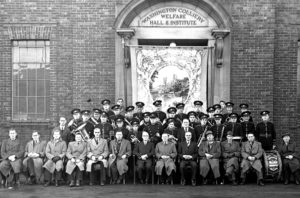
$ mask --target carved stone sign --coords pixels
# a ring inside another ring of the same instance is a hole
[[[139,24],[141,26],[155,26],[182,27],[199,27],[208,26],[208,21],[205,17],[191,9],[180,7],[166,7],[158,9],[157,9],[149,13],[140,19]]]

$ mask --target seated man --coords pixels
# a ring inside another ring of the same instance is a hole
[[[142,138],[143,140],[136,145],[134,149],[133,154],[137,156],[138,160],[137,161],[137,165],[138,177],[141,184],[143,184],[144,183],[143,176],[143,170],[146,169],[146,177],[145,182],[147,185],[148,183],[152,168],[152,161],[154,153],[154,145],[153,143],[149,141],[149,133],[144,131],[142,134]]]
[[[239,143],[235,141],[233,141],[233,133],[230,131],[228,131],[227,134],[227,140],[226,140],[221,143],[222,155],[222,156],[224,160],[224,164],[225,176],[228,177],[229,180],[231,180],[233,185],[237,185],[236,178],[236,176],[239,170],[239,166],[240,148]]]
[[[299,178],[300,180],[299,173],[300,166],[299,161],[299,153],[297,153],[296,148],[296,144],[294,141],[290,140],[290,134],[288,133],[286,133],[282,135],[283,140],[279,146],[278,151],[282,158],[283,165],[283,169],[284,183],[286,185],[289,183],[290,175],[291,172],[294,176],[294,179],[296,184],[299,185]]]
[[[131,146],[130,142],[126,139],[123,138],[123,134],[122,131],[116,131],[115,138],[115,139],[110,142],[109,150],[111,154],[109,156],[109,168],[111,172],[112,179],[112,183],[115,184],[115,183],[120,184],[122,180],[126,179],[125,178],[125,174],[128,170],[128,164],[127,166],[128,161],[128,157],[131,156]]]
[[[48,160],[44,165],[45,170],[44,175],[44,179],[47,181],[44,186],[48,186],[51,184],[52,178],[52,174],[54,174],[55,178],[55,185],[58,186],[58,181],[61,180],[62,176],[62,169],[64,168],[63,163],[63,157],[64,159],[66,153],[67,147],[66,142],[61,139],[60,130],[56,127],[53,131],[53,139],[47,143],[45,154]]]
[[[3,140],[1,148],[1,155],[3,160],[0,164],[0,170],[3,175],[7,178],[8,186],[10,188],[12,188],[12,181],[14,177],[19,188],[20,184],[19,177],[19,173],[21,172],[22,162],[22,158],[24,153],[24,149],[21,144],[21,143],[18,137],[17,139],[17,134],[16,130],[12,128],[12,129],[9,130],[9,139],[7,139]]]
[[[89,185],[93,185],[94,178],[96,166],[100,166],[100,184],[102,187],[105,183],[106,176],[105,169],[106,167],[107,169],[107,161],[106,159],[108,155],[108,147],[107,140],[103,139],[101,135],[101,132],[99,128],[95,128],[94,131],[94,137],[87,145],[87,156],[89,160],[88,161],[86,165],[86,171],[90,173],[90,181]]]
[[[207,131],[206,136],[207,141],[205,141],[201,143],[198,151],[200,158],[200,174],[203,178],[203,184],[207,184],[207,176],[211,168],[215,179],[215,183],[218,184],[218,179],[220,176],[219,163],[219,159],[221,155],[221,150],[220,143],[216,141],[214,141],[214,137],[212,131]]]
[[[25,152],[24,156],[25,158],[23,161],[23,168],[25,172],[29,173],[29,182],[27,183],[32,184],[38,182],[39,184],[42,173],[43,164],[43,160],[45,156],[46,141],[41,141],[40,139],[40,135],[38,131],[33,131],[32,134],[32,140],[27,143],[25,148]]]
[[[260,159],[262,157],[263,151],[261,144],[255,140],[253,132],[249,132],[247,136],[248,141],[247,141],[242,144],[242,148],[241,153],[243,159],[241,165],[242,170],[241,171],[241,178],[242,180],[241,185],[245,185],[246,175],[247,171],[252,167],[256,172],[257,176],[258,185],[264,186],[263,180],[262,165]]]
[[[194,187],[196,184],[196,176],[197,162],[196,162],[198,154],[197,152],[198,148],[197,147],[197,143],[191,141],[192,135],[192,133],[188,131],[189,132],[185,132],[185,139],[186,141],[180,143],[178,147],[178,154],[180,158],[180,165],[181,181],[181,185],[185,185],[185,176],[184,178],[185,173],[185,169],[187,166],[191,166],[192,175],[191,176],[191,182]]]
[[[168,135],[167,133],[163,133],[162,136],[162,141],[157,144],[155,150],[155,154],[158,160],[156,163],[155,169],[156,173],[159,177],[160,183],[164,183],[162,176],[161,178],[163,168],[165,167],[166,173],[168,177],[167,182],[173,181],[172,180],[172,174],[176,171],[176,167],[174,161],[177,155],[175,144],[168,141]]]
[[[69,160],[68,161],[66,167],[66,173],[70,175],[71,177],[70,187],[74,187],[75,185],[75,179],[76,181],[76,186],[80,187],[80,182],[82,179],[82,177],[84,169],[85,158],[87,153],[87,147],[86,142],[83,141],[81,134],[78,131],[75,135],[75,141],[69,143],[66,155]]]

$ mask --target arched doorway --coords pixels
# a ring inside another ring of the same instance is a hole
[[[117,32],[116,37],[116,97],[123,97],[128,105],[145,97],[146,102],[151,103],[154,99],[169,98],[174,95],[178,101],[191,103],[192,100],[199,99],[203,101],[207,106],[217,102],[222,99],[230,101],[230,33],[231,21],[224,9],[217,3],[213,3],[204,0],[186,1],[167,1],[162,2],[149,0],[141,1],[133,0],[122,10],[118,16],[115,24]],[[179,87],[171,83],[167,83],[168,78],[179,78],[176,80],[181,82]],[[171,47],[166,43],[175,41],[182,46]],[[151,82],[153,77],[157,78],[157,82]],[[146,72],[140,68],[151,68]],[[167,86],[166,91],[160,89]],[[147,67],[145,59],[149,61]],[[152,76],[157,72],[159,76]],[[165,74],[166,72],[170,73],[169,77]],[[181,90],[181,93],[176,92],[177,89]],[[146,74],[149,77],[140,77]],[[194,75],[198,72],[198,76]]]

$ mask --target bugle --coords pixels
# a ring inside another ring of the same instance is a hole
[[[84,123],[82,124],[75,129],[74,130],[73,129],[71,133],[75,135],[78,131],[79,132],[81,136],[84,141],[88,141],[90,139],[89,135],[84,127],[85,127],[87,123]]]

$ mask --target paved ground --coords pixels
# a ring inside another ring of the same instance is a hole
[[[6,198],[15,197],[29,198],[50,197],[71,197],[75,198],[78,197],[82,198],[95,197],[124,198],[156,198],[160,197],[183,198],[216,198],[220,197],[225,198],[231,197],[252,198],[252,197],[257,198],[261,197],[268,198],[279,198],[300,197],[300,186],[292,184],[286,186],[281,184],[267,184],[263,188],[254,184],[250,184],[243,186],[220,185],[218,186],[209,185],[205,186],[198,186],[194,187],[190,186],[170,185],[139,185],[127,184],[125,185],[107,185],[102,187],[98,186],[85,186],[72,188],[65,186],[56,187],[52,186],[46,188],[42,186],[36,186],[22,185],[19,189],[11,190],[0,188],[0,197]]]

